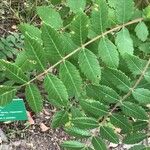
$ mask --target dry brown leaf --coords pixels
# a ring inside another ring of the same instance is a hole
[[[44,123],[40,123],[40,127],[42,132],[47,132],[45,131],[49,130],[49,126],[48,128]]]
[[[28,120],[30,124],[31,125],[35,124],[35,122],[32,117],[29,111],[27,111]]]

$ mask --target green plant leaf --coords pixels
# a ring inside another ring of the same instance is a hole
[[[66,88],[61,80],[56,77],[57,76],[51,75],[50,74],[46,76],[44,80],[44,86],[46,90],[46,91],[48,94],[49,99],[48,99],[53,105],[57,107],[61,107],[65,106],[66,107],[68,103],[68,94]]]
[[[67,6],[69,6],[72,12],[73,11],[75,13],[82,11],[84,11],[86,4],[86,0],[77,0],[73,1],[71,0],[67,0],[66,4],[67,2]]]
[[[100,118],[106,115],[107,113],[108,115],[108,108],[106,106],[99,102],[94,100],[88,99],[84,100],[80,100],[80,104],[83,110],[89,114],[90,114],[95,117],[98,118]]]
[[[87,85],[86,88],[86,92],[88,97],[99,101],[106,104],[107,103],[111,103],[109,104],[114,103],[115,103],[119,101],[119,96],[113,89],[109,87],[104,85],[98,86],[91,85]]]
[[[57,112],[56,112],[53,117],[52,119],[52,123],[51,124],[52,128],[56,128],[61,126],[68,122],[69,120],[69,116],[67,111],[62,110]]]
[[[150,104],[150,90],[142,88],[139,88],[135,89],[132,93],[133,97],[141,104]]]
[[[32,25],[30,25],[26,23],[22,23],[19,27],[19,28],[25,37],[26,33],[27,34],[31,36],[33,38],[37,40],[41,43],[42,42],[41,37],[41,30],[39,28],[35,27]]]
[[[119,55],[116,47],[110,40],[106,38],[102,38],[100,41],[98,49],[99,56],[100,56],[102,60],[108,67],[117,68],[119,64]]]
[[[118,137],[112,128],[104,126],[103,125],[100,129],[100,133],[101,137],[113,143],[119,143],[119,138]]]
[[[145,139],[147,136],[145,133],[132,133],[128,135],[123,139],[123,143],[128,144],[133,144],[138,143]]]
[[[129,30],[127,28],[123,28],[122,30],[118,32],[116,37],[115,42],[121,55],[124,55],[126,53],[133,55],[134,48],[133,47],[133,42],[130,36]]]
[[[135,121],[137,122],[133,122],[132,127],[133,125],[133,131],[136,132],[137,131],[141,131],[148,127],[148,122],[146,121]]]
[[[131,18],[133,14],[134,10],[134,1],[132,0],[119,0],[121,1],[117,2],[115,7],[116,9],[116,13],[117,19],[120,24],[123,24],[129,21]]]
[[[110,103],[115,103],[119,101],[119,95],[111,88],[107,86],[103,85],[102,85],[98,87],[97,86],[99,94],[101,95],[101,100],[102,98],[104,102],[108,103],[112,104]]]
[[[72,39],[74,42],[76,44],[80,46],[86,41],[88,33],[89,21],[88,16],[86,14],[79,12],[81,13],[77,13],[71,24],[70,28],[71,30],[71,35]]]
[[[140,106],[139,106],[136,104],[129,102],[123,102],[123,103],[122,107],[121,107],[124,113],[128,116],[132,117],[136,119],[144,120],[148,120],[148,116],[145,110]]]
[[[93,129],[99,127],[99,125],[96,119],[88,117],[77,117],[73,119],[72,120],[72,124],[73,122],[74,126],[82,129]]]
[[[5,76],[10,79],[18,83],[24,84],[24,83],[28,82],[28,78],[19,67],[14,64],[9,62],[2,59],[0,61],[0,70],[4,72],[2,73],[5,73]]]
[[[61,36],[57,33],[57,31],[50,26],[45,24],[42,27],[42,38],[45,50],[45,53],[47,57],[49,60],[49,62],[54,63],[58,62],[63,56],[64,55],[63,46],[62,40]]]
[[[132,55],[126,53],[124,56],[124,58],[129,69],[134,75],[140,75],[141,74],[143,70],[146,65],[147,61],[143,60],[136,56]]]
[[[37,7],[37,13],[41,19],[45,24],[47,24],[56,29],[60,29],[63,25],[63,22],[59,13],[54,9],[47,6],[39,6],[41,7]]]
[[[108,19],[105,18],[108,18],[108,10],[107,5],[105,0],[96,0],[96,3],[95,8],[92,12],[91,17],[91,29],[96,35],[99,34],[103,33],[106,29],[108,26]]]
[[[110,117],[110,122],[115,126],[121,128],[123,132],[130,132],[132,129],[132,125],[131,125],[126,117],[122,115],[116,114],[112,114],[111,119]]]
[[[66,128],[65,131],[66,132],[70,135],[73,136],[81,138],[83,138],[92,136],[90,132],[91,131],[80,129],[81,128],[71,127],[70,128]]]
[[[22,68],[20,69],[24,72],[27,72],[33,70],[33,68],[37,68],[36,67],[35,61],[32,60],[28,58],[28,57],[25,50],[21,51],[20,54],[19,52],[15,61],[15,65],[16,65],[20,68]]]
[[[92,140],[92,145],[93,145],[95,150],[107,150],[106,144],[104,142],[100,137],[93,137]]]
[[[81,69],[81,70],[90,81],[92,81],[93,84],[98,85],[101,78],[101,69],[99,63],[95,54],[87,49],[82,49],[82,50],[79,54],[79,65]]]
[[[144,145],[136,145],[132,147],[128,150],[146,150]]]
[[[68,61],[66,61],[62,63],[60,67],[59,74],[60,78],[63,82],[67,89],[69,96],[74,97],[72,96],[76,96],[79,97],[81,92],[82,82],[82,80],[78,71],[76,67]]]
[[[74,149],[80,150],[86,146],[84,144],[77,141],[66,141],[62,143],[61,146],[61,147],[66,148],[72,150],[76,150]]]
[[[35,68],[38,70],[43,71],[45,70],[46,62],[45,56],[44,53],[45,55],[42,45],[36,40],[31,38],[30,36],[26,35],[25,38],[25,48],[26,54],[30,60],[35,61],[34,63],[35,63],[37,67]]]
[[[16,89],[12,87],[1,85],[0,86],[0,106],[4,106],[11,102],[15,96],[16,92]]]
[[[140,40],[144,42],[145,41],[146,41],[149,34],[148,28],[144,22],[139,22],[136,27],[135,30],[137,36]]]
[[[31,109],[36,113],[38,113],[42,111],[43,106],[43,102],[42,97],[39,90],[36,85],[32,84],[30,84],[26,86],[25,93],[26,99]]]
[[[113,69],[107,68],[109,69],[105,69],[103,75],[104,76],[108,79],[107,80],[119,89],[125,92],[128,92],[131,86],[130,80],[124,73],[119,70]]]
[[[143,43],[139,45],[139,50],[145,53],[150,53],[150,42],[146,42],[144,43]]]

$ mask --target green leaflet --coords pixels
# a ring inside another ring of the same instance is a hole
[[[51,75],[50,74],[46,76],[44,80],[44,86],[46,90],[46,91],[48,94],[49,99],[48,99],[53,105],[57,107],[61,107],[65,106],[66,107],[68,103],[68,94],[66,88],[61,80],[56,77],[57,76]]]
[[[56,128],[61,126],[68,122],[69,121],[69,117],[68,112],[64,111],[66,110],[62,110],[57,112],[56,112],[53,117],[52,119],[52,123],[51,124],[52,128]]]
[[[31,109],[36,113],[38,113],[42,111],[43,106],[43,102],[42,97],[39,90],[36,85],[32,84],[31,84],[27,85],[27,86],[25,90],[25,93],[26,99]]]
[[[25,75],[21,69],[22,68],[20,68],[14,64],[9,62],[2,59],[0,61],[0,70],[2,70],[6,77],[18,83],[23,84],[27,82],[28,81],[28,77]]]
[[[39,6],[41,7],[37,7],[37,13],[41,19],[44,23],[49,25],[55,29],[59,29],[63,26],[63,22],[59,13],[55,10],[47,6]]]
[[[135,99],[141,104],[150,104],[150,90],[142,88],[138,88],[134,90],[132,94]]]
[[[111,88],[107,86],[103,85],[99,86],[90,85],[86,86],[86,92],[88,97],[99,101],[106,104],[107,103],[108,105],[108,103],[112,104],[110,103],[115,103],[119,101],[119,95]]]
[[[103,125],[100,129],[100,133],[101,137],[113,143],[119,143],[119,139],[117,135],[112,128],[104,126]]]
[[[119,0],[119,2],[117,2],[115,7],[116,9],[116,15],[117,19],[120,24],[123,24],[129,21],[131,18],[133,14],[134,10],[134,1],[132,0]]]
[[[149,34],[148,28],[144,22],[139,22],[136,27],[135,30],[137,36],[140,40],[144,42],[145,41],[146,41]]]
[[[34,61],[34,62],[36,65],[36,69],[41,71],[45,70],[46,62],[45,56],[44,53],[45,55],[42,45],[36,40],[31,38],[30,36],[26,35],[25,36],[25,51],[28,58],[29,59],[33,61]]]
[[[108,0],[108,2],[109,6],[115,9],[116,6],[118,1],[116,0]]]
[[[85,114],[79,110],[81,109],[79,108],[77,108],[73,106],[71,108],[71,114],[72,118],[81,117]]]
[[[21,51],[17,56],[17,57],[15,61],[15,65],[16,65],[20,68],[21,68],[22,71],[25,72],[32,70],[33,68],[37,68],[36,67],[35,61],[28,59],[28,57],[25,50]]]
[[[146,42],[144,43],[139,46],[139,50],[145,53],[148,53],[149,55],[150,51],[150,42]]]
[[[148,120],[148,116],[145,110],[140,106],[139,106],[136,104],[129,102],[123,102],[123,106],[122,104],[121,108],[125,115],[126,114],[128,116],[132,117],[136,119],[144,120]]]
[[[62,39],[55,29],[54,29],[51,27],[45,24],[42,27],[42,38],[45,50],[45,53],[49,61],[49,62],[54,63],[58,62],[58,61],[63,57],[64,53],[62,46],[63,47]]]
[[[136,145],[132,147],[128,150],[147,150],[149,149],[145,149],[145,146],[143,145]]]
[[[127,53],[132,55],[134,50],[133,46],[133,42],[130,36],[130,34],[127,28],[123,28],[122,30],[118,32],[116,37],[115,42],[121,55],[125,55],[123,54]]]
[[[22,23],[19,27],[19,28],[23,34],[24,35],[29,34],[27,35],[31,35],[29,36],[37,40],[38,40],[39,44],[40,43],[42,42],[41,37],[41,30],[39,28],[35,27],[32,25],[30,25],[26,23]]]
[[[129,122],[129,121],[125,116],[117,114],[112,114],[111,119],[110,117],[110,122],[115,126],[121,128],[122,132],[131,132],[132,128],[132,126]]]
[[[82,80],[78,71],[76,67],[68,61],[64,61],[66,62],[63,62],[60,66],[59,74],[60,78],[66,87],[69,95],[71,97],[75,96],[79,97],[82,89],[81,90],[82,86]]]
[[[148,122],[146,121],[135,121],[137,122],[133,122],[132,127],[133,125],[133,131],[136,132],[137,131],[141,131],[148,127]]]
[[[79,54],[79,65],[81,70],[85,75],[93,84],[98,85],[101,77],[101,69],[99,63],[95,54],[87,49],[82,49],[82,50]]]
[[[62,34],[61,35],[62,42],[63,48],[63,50],[65,54],[66,55],[70,53],[79,47],[72,41],[72,40],[70,36],[70,34],[66,33]]]
[[[94,10],[92,11],[91,18],[91,29],[96,35],[100,34],[104,32],[108,25],[108,20],[105,18],[108,18],[108,8],[105,0],[96,0],[96,4]]]
[[[84,11],[86,4],[86,0],[67,0],[67,2],[66,2],[69,7],[70,7],[71,11],[73,11],[75,13],[79,12]]]
[[[133,144],[138,143],[145,139],[147,136],[145,133],[132,133],[128,135],[123,139],[123,142],[126,144]]]
[[[84,144],[77,141],[66,141],[62,143],[61,146],[61,147],[66,148],[71,150],[75,150],[76,149],[80,150],[86,146]]]
[[[132,55],[126,53],[124,56],[124,58],[129,69],[134,75],[140,75],[141,74],[143,70],[146,65],[147,61],[145,60],[143,60],[136,56]]]
[[[102,76],[105,76],[109,82],[110,82],[114,85],[119,89],[125,92],[128,92],[131,86],[130,80],[124,73],[119,70],[113,69],[107,68],[109,69],[105,69],[104,71],[104,75]]]
[[[117,68],[119,64],[119,55],[116,47],[110,40],[106,38],[102,38],[100,41],[98,49],[99,56],[100,56],[102,60],[108,67]]]
[[[16,92],[16,91],[17,90],[12,87],[0,85],[0,106],[4,106],[11,102],[15,96]]]
[[[71,35],[72,39],[76,45],[82,46],[81,45],[86,41],[88,33],[89,21],[88,16],[86,14],[79,12],[81,13],[77,13],[71,24],[70,29],[71,27]]]
[[[103,85],[102,85],[98,87],[98,91],[101,96],[101,100],[102,98],[104,102],[108,103],[112,104],[110,103],[115,103],[119,101],[119,95],[111,88],[107,86]]]
[[[86,138],[92,136],[90,132],[91,131],[80,129],[81,128],[71,127],[70,128],[66,128],[65,131],[66,132],[70,135],[76,137],[82,138]]]
[[[83,110],[89,114],[91,115],[89,116],[93,116],[97,118],[100,118],[108,114],[108,108],[106,106],[99,102],[94,100],[88,99],[84,100],[80,100],[80,104]]]
[[[74,125],[74,126],[79,128],[82,129],[93,129],[99,127],[99,125],[96,119],[88,117],[77,117],[71,120],[73,121],[71,121]]]
[[[106,144],[104,142],[100,137],[93,137],[92,140],[92,145],[93,145],[95,150],[107,150]]]

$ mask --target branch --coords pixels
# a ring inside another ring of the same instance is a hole
[[[133,24],[137,23],[143,20],[143,18],[140,18],[133,20],[125,24],[121,25],[118,26],[112,29],[105,32],[100,35],[97,36],[86,43],[82,45],[78,48],[76,49],[72,52],[67,55],[59,61],[47,69],[42,73],[36,76],[32,79],[26,83],[17,87],[18,89],[27,85],[34,81],[38,78],[39,78],[49,73],[49,71],[50,71],[60,64],[64,61],[66,60],[79,51],[84,47],[85,47],[97,40],[101,38],[102,37],[106,36],[108,34],[118,30],[122,28],[130,25]]]

